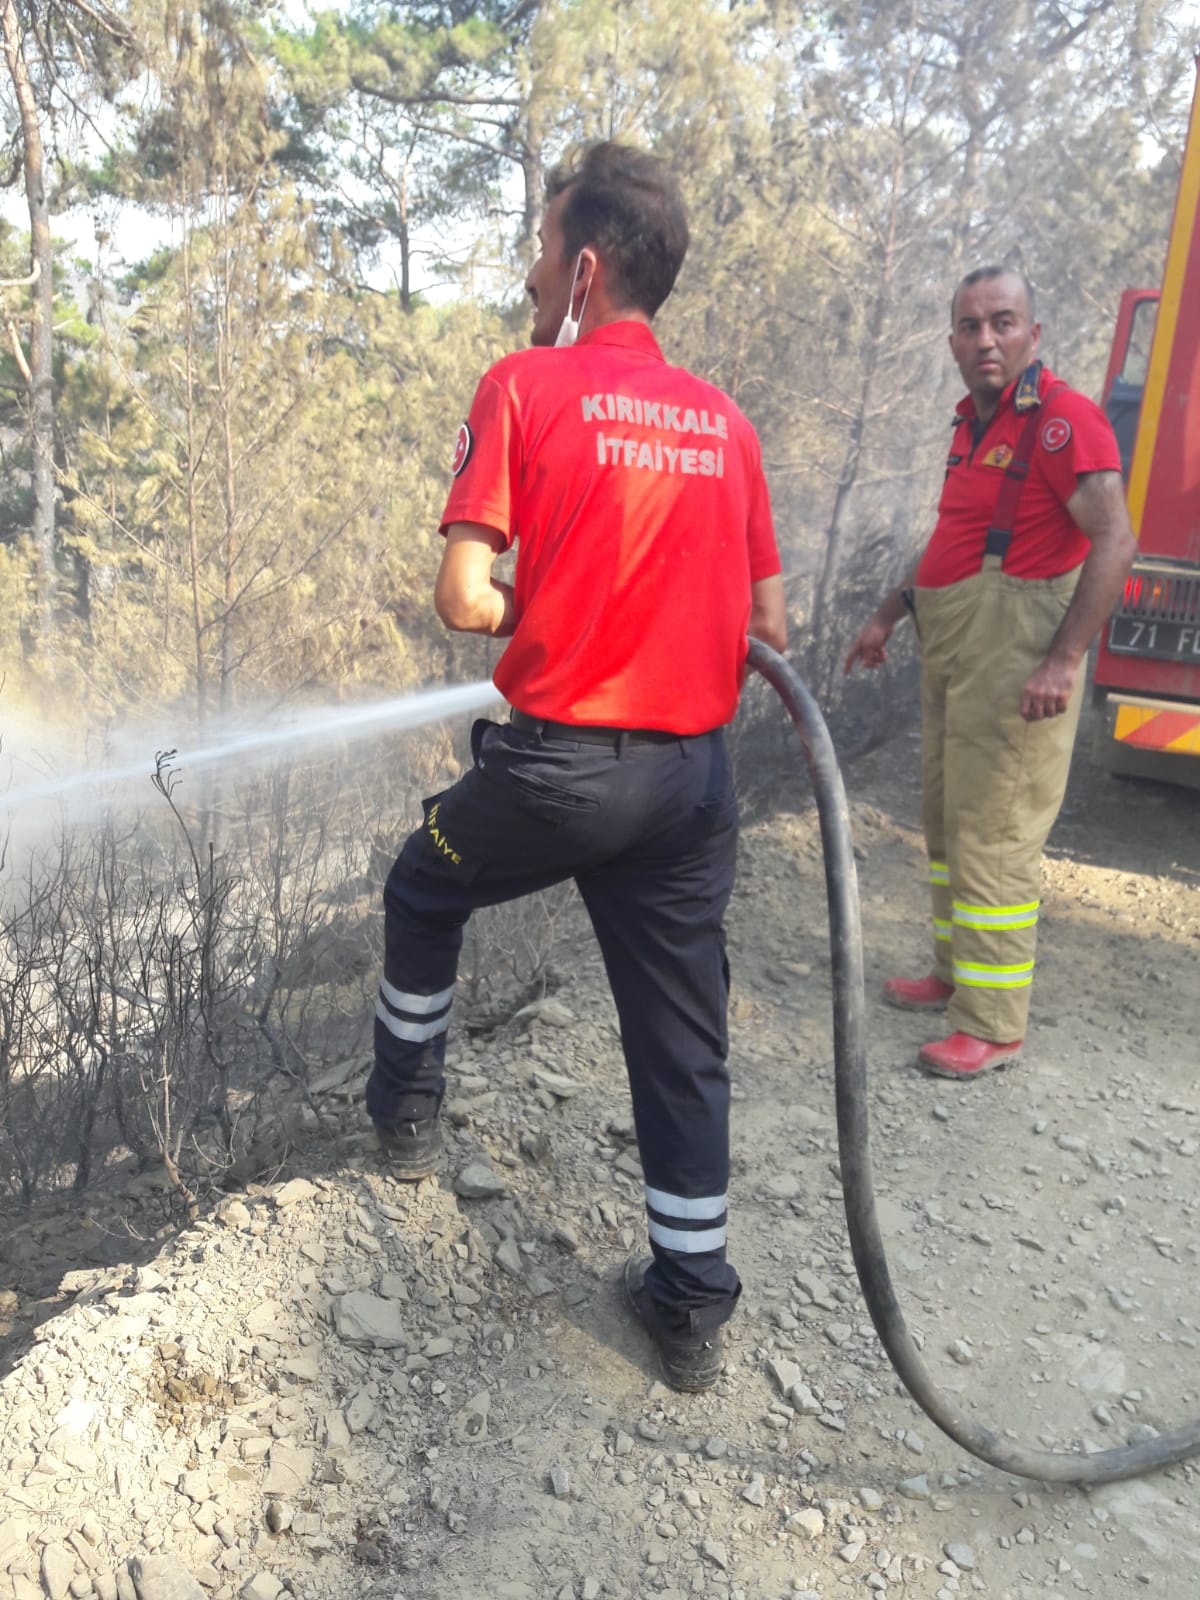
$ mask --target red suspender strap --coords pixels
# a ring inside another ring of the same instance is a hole
[[[1006,468],[991,522],[987,530],[984,554],[1006,558],[1011,540],[1022,489],[1030,468],[1039,425],[1044,415],[1044,407],[1054,393],[1066,385],[1060,382],[1051,386],[1042,402],[1029,410],[1018,439],[1014,455]]]

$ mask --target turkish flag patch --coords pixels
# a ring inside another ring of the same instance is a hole
[[[473,452],[474,444],[473,435],[468,423],[464,421],[461,425],[457,435],[451,468],[453,476],[458,477],[468,464]]]
[[[1044,426],[1041,432],[1041,443],[1047,452],[1057,452],[1064,448],[1071,438],[1072,432],[1070,423],[1062,418],[1055,418],[1048,421]]]

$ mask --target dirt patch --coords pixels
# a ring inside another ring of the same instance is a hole
[[[462,1600],[830,1596],[848,1588],[937,1600],[978,1591],[1006,1600],[1194,1592],[1198,1561],[1194,1467],[1090,1492],[1025,1483],[974,1461],[932,1425],[899,1387],[870,1326],[850,1260],[842,1213],[833,1107],[828,949],[819,840],[799,759],[791,808],[746,831],[730,924],[734,1101],[730,1244],[745,1284],[724,1378],[710,1395],[684,1399],[656,1382],[646,1341],[620,1306],[615,1271],[645,1231],[616,1024],[597,951],[581,929],[564,942],[554,1003],[484,1032],[455,1031],[446,1165],[439,1181],[399,1186],[376,1164],[355,1097],[366,1063],[317,1104],[321,1131],[291,1156],[291,1182],[250,1189],[156,1254],[152,1277],[114,1274],[24,1335],[0,1391],[9,1496],[0,1498],[2,1600],[38,1593],[39,1549],[76,1551],[80,1595],[89,1557],[61,1531],[87,1528],[95,1595],[117,1594],[122,1564],[145,1547],[170,1553],[219,1600],[287,1592],[317,1600]],[[1025,1061],[976,1084],[949,1084],[915,1072],[915,1051],[937,1028],[876,1002],[885,975],[925,970],[928,957],[915,740],[903,735],[846,774],[855,824],[869,994],[872,1134],[880,1215],[901,1300],[936,1380],[977,1420],[1031,1447],[1102,1448],[1173,1426],[1200,1412],[1198,1260],[1200,865],[1195,794],[1101,778],[1080,756],[1049,854],[1033,1020]],[[459,1198],[454,1176],[483,1162],[498,1178],[486,1199]],[[50,1439],[78,1421],[86,1451]],[[7,1295],[0,1309],[20,1334],[21,1311]],[[70,1461],[95,1465],[87,1486]]]

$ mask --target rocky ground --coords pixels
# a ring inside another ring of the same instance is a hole
[[[454,1035],[448,1154],[439,1180],[399,1186],[378,1166],[360,1123],[364,1061],[350,1061],[316,1088],[310,1136],[274,1180],[225,1198],[186,1231],[136,1237],[146,1178],[123,1195],[125,1233],[99,1211],[10,1226],[0,1260],[0,1598],[404,1600],[681,1600],[777,1600],[867,1591],[916,1600],[1194,1594],[1200,1581],[1200,1492],[1192,1466],[1089,1492],[1015,1480],[972,1459],[927,1420],[899,1388],[872,1331],[847,1252],[833,1115],[826,931],[817,829],[797,770],[794,809],[747,830],[731,931],[735,1095],[731,1251],[746,1281],[723,1380],[709,1395],[683,1399],[656,1382],[647,1340],[620,1309],[615,1269],[644,1236],[640,1186],[617,1036],[597,954],[582,934],[558,992],[498,1029]],[[911,1064],[930,1023],[870,1003],[873,1139],[881,1220],[905,1311],[936,1379],[975,1417],[1028,1445],[1096,1449],[1199,1416],[1197,997],[1200,993],[1200,808],[1195,793],[1098,779],[1082,752],[1047,867],[1041,959],[1028,1058],[1012,1071],[966,1086],[920,1077]],[[893,970],[921,970],[926,948],[914,741],[904,735],[848,773],[856,829],[870,992]]]

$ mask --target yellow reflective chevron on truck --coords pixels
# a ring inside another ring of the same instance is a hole
[[[1173,709],[1165,710],[1145,705],[1118,704],[1112,733],[1116,740],[1139,748],[1166,752],[1200,755],[1200,713]]]

